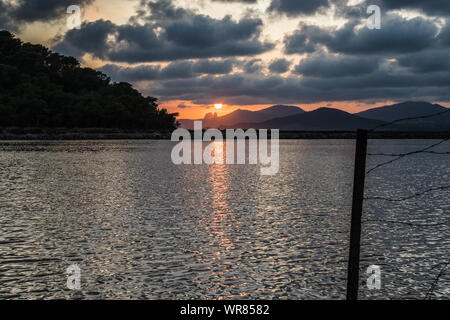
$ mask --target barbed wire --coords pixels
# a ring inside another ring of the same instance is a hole
[[[444,275],[447,268],[450,264],[450,258],[444,265],[442,269],[441,269],[439,273],[434,280],[431,286],[426,295],[426,299],[430,300],[432,294],[436,288],[439,281],[442,276]],[[438,265],[434,267],[433,266],[432,270],[436,267],[440,265]]]
[[[450,189],[450,185],[446,185],[448,186],[443,186],[431,188],[424,191],[418,192],[412,195],[400,198],[396,198],[378,197],[364,197],[364,200],[380,200],[392,202],[400,202],[412,199],[413,198],[435,191],[442,190]]]
[[[395,157],[399,157],[405,155],[403,154],[395,154],[377,153],[368,153],[368,156],[380,156]],[[445,152],[427,151],[424,151],[420,152],[414,152],[417,153],[422,153],[440,155],[450,155],[450,150],[449,152]]]
[[[393,154],[395,153],[368,153],[367,156],[372,156],[395,157],[395,158],[377,165],[367,171],[366,175],[370,174],[376,170],[400,160],[406,157],[417,154],[448,155],[450,155],[450,151],[444,151],[442,152],[430,150],[450,140],[450,136],[438,142],[424,148],[412,152]],[[362,223],[373,222],[378,222],[402,225],[413,227],[425,228],[432,227],[446,226],[450,224],[450,219],[441,222],[431,223],[418,223],[407,221],[399,221],[383,219],[364,219]],[[378,196],[372,197],[364,197],[364,200],[379,200],[391,202],[400,202],[405,201],[436,191],[440,191],[450,189],[450,185],[445,185],[447,186],[434,187],[415,193],[411,195],[398,198],[391,198]],[[428,115],[398,119],[390,122],[379,125],[368,131],[369,134],[377,130],[400,122],[413,120],[424,119],[443,115],[450,112],[450,109],[437,113]],[[426,299],[431,299],[432,294],[436,289],[440,280],[445,273],[450,263],[450,258],[443,266],[431,285],[426,294]],[[438,266],[436,266],[431,269],[432,270]]]
[[[366,175],[368,175],[377,169],[397,161],[411,155],[417,154],[429,151],[429,150],[442,144],[450,140],[450,138],[446,138],[432,145],[426,147],[420,150],[418,150],[411,152],[396,155],[396,158],[377,165],[371,169],[366,172]],[[375,155],[373,154],[367,154],[370,155]]]

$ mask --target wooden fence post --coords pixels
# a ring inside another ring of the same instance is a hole
[[[356,150],[353,195],[352,210],[351,225],[350,246],[348,267],[347,288],[347,300],[358,300],[360,256],[361,219],[362,217],[364,195],[365,175],[366,168],[367,146],[368,133],[367,130],[357,130]]]

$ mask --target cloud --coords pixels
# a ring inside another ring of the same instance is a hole
[[[286,72],[289,71],[291,64],[292,63],[283,58],[281,58],[272,61],[269,66],[269,71],[273,72],[271,73],[281,74]]]
[[[252,4],[256,4],[257,2],[257,0],[213,0],[211,1],[216,2],[233,3],[241,3]]]
[[[243,68],[244,72],[249,73],[247,74],[253,73],[257,73],[261,72],[263,68],[262,61],[261,59],[252,59],[244,63]]]
[[[150,9],[151,13],[146,19],[158,19],[162,20],[173,19],[178,19],[186,17],[191,15],[190,11],[183,8],[177,7],[174,6],[171,0],[160,0],[156,1],[141,1],[142,5],[147,8]],[[143,12],[144,17],[146,12]]]
[[[450,19],[448,20],[447,20],[446,24],[442,29],[438,37],[439,40],[442,45],[450,47]]]
[[[248,56],[257,55],[272,49],[274,44],[267,42],[262,42],[258,39],[262,28],[262,23],[261,19],[244,18],[238,21],[233,21],[229,15],[221,19],[215,19],[202,15],[194,15],[180,20],[166,21],[162,24],[156,23],[116,25],[106,21],[100,20],[83,24],[80,30],[75,29],[67,32],[63,38],[57,39],[58,43],[53,47],[57,51],[79,57],[85,53],[90,53],[96,57],[102,59],[117,62],[140,63],[144,62],[167,61],[185,59]],[[112,36],[114,40],[110,40]]]
[[[431,16],[439,16],[450,15],[450,2],[447,1],[437,0],[378,0],[369,0],[365,2],[368,4],[379,5],[383,9],[387,10],[412,9],[421,11]]]
[[[226,74],[231,72],[236,61],[232,59],[228,59],[226,60],[201,60],[197,62],[193,65],[193,70],[198,73],[209,74]]]
[[[24,24],[39,21],[49,21],[57,19],[67,15],[67,9],[69,6],[74,4],[72,0],[23,0],[14,2],[14,4],[8,3],[0,3],[0,27],[9,28],[16,30]],[[78,0],[75,4],[81,7],[85,7],[95,0]]]
[[[156,80],[161,78],[161,70],[160,66],[147,65],[135,67],[122,67],[118,65],[112,64],[108,64],[98,69],[111,77],[113,81],[120,82],[124,81],[127,82],[134,82],[143,81]]]
[[[10,19],[7,14],[7,7],[6,3],[0,2],[0,30],[2,29],[6,29],[10,28]]]
[[[287,103],[291,104],[306,103],[315,103],[327,101],[371,101],[415,99],[439,101],[450,101],[450,72],[446,71],[424,74],[418,74],[401,68],[395,62],[383,61],[375,71],[359,75],[328,77],[306,76],[299,77],[293,76],[284,77],[273,75],[238,73],[219,76],[207,76],[190,79],[181,79],[151,82],[145,93],[161,97],[163,101],[172,100],[187,100],[197,104],[210,104],[219,99],[228,104],[266,104]]]
[[[270,5],[268,9],[269,12],[275,12],[280,14],[284,14],[288,16],[309,15],[316,13],[319,9],[326,8],[330,6],[329,0],[272,0]]]
[[[169,25],[165,29],[165,35],[168,41],[184,46],[195,47],[201,48],[206,47],[217,46],[226,41],[245,41],[259,34],[262,23],[261,19],[243,19],[237,23],[231,21],[231,16],[227,16],[221,20],[216,20],[206,16],[201,15],[197,15],[188,20],[177,21]]]
[[[69,31],[61,38],[55,39],[60,42],[52,48],[63,54],[72,56],[81,57],[86,53],[93,53],[93,55],[100,58],[105,57],[108,53],[109,48],[108,45],[108,36],[117,30],[117,26],[110,21],[98,20],[94,22],[85,23],[81,26],[83,31],[75,29]]]
[[[210,74],[214,75],[221,74],[225,74],[231,72],[236,61],[232,59],[226,60],[199,60],[194,62],[190,61],[176,61],[169,64],[163,68],[158,65],[141,65],[133,67],[124,67],[113,64],[108,64],[103,66],[99,70],[105,73],[115,81],[124,81],[131,82],[175,79],[183,79],[194,78],[204,74]]]
[[[302,54],[315,51],[322,45],[332,52],[351,54],[384,54],[416,52],[432,46],[437,41],[438,28],[433,22],[421,17],[417,17],[412,19],[406,19],[399,16],[392,15],[384,18],[381,30],[371,30],[353,21],[346,24],[342,27],[338,29],[326,29],[314,26],[301,25],[300,29],[285,38],[285,52],[289,54],[296,53]]]
[[[309,57],[301,61],[295,68],[296,73],[306,76],[319,77],[323,78],[328,77],[338,77],[357,76],[370,73],[379,68],[379,60],[372,58],[335,55],[318,54]]]
[[[450,71],[450,57],[449,50],[446,48],[442,49],[432,49],[412,54],[404,55],[398,58],[399,65],[408,68],[412,71],[416,73],[428,73],[435,72]]]
[[[180,103],[182,104],[178,104],[177,108],[180,109],[185,109],[196,108],[200,107],[205,109],[209,109],[212,107],[209,105],[191,105],[184,103]]]
[[[329,42],[331,38],[329,30],[323,29],[317,26],[302,24],[301,22],[300,28],[293,33],[289,35],[285,36],[284,41],[285,53],[290,54],[299,54],[310,53],[314,52],[324,43]]]

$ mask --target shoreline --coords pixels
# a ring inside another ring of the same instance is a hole
[[[171,140],[171,136],[172,132],[166,131],[154,131],[148,132],[128,130],[108,129],[30,129],[26,128],[22,129],[14,128],[14,130],[0,130],[0,140],[7,141],[17,141],[21,140],[30,141],[44,141],[59,140],[63,141],[78,140]],[[356,139],[356,132],[348,131],[280,131],[279,135],[280,139],[304,140],[341,139]],[[369,136],[370,139],[443,139],[450,138],[450,131],[444,132],[409,132],[383,131],[381,132],[372,132]],[[191,130],[191,136],[193,136],[193,131]],[[224,129],[221,133],[225,134]]]

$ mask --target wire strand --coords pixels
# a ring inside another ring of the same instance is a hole
[[[450,139],[450,137],[438,142],[432,145],[416,151],[405,153],[394,154],[380,153],[369,153],[368,156],[380,156],[395,157],[395,158],[377,165],[366,172],[366,176],[378,169],[411,155],[424,153],[438,155],[449,155],[450,152],[441,152],[429,150],[444,143]],[[419,192],[409,196],[398,198],[376,197],[364,197],[364,200],[380,200],[392,202],[400,202],[415,198],[434,191],[450,189],[450,185],[444,186],[432,188]],[[446,225],[450,224],[450,220],[443,222],[431,223],[427,224],[402,221],[398,221],[379,219],[365,219],[362,223],[371,222],[379,222],[403,225],[407,225],[413,227],[434,227]],[[439,116],[450,112],[450,108],[446,110],[438,113],[416,117],[403,118],[379,125],[368,131],[369,134],[381,128],[387,127],[400,122],[413,120],[424,119]],[[426,299],[431,299],[432,294],[436,289],[440,279],[444,275],[447,268],[450,264],[450,258],[444,265],[434,280],[426,294]]]
[[[399,157],[405,155],[403,154],[394,154],[376,153],[369,153],[366,155],[371,156],[380,156],[395,157]],[[449,152],[445,152],[427,151],[423,151],[419,152],[415,152],[418,153],[434,154],[439,155],[450,155],[450,150]]]
[[[382,200],[392,202],[399,202],[408,200],[434,191],[450,189],[450,185],[446,186],[444,186],[433,188],[428,189],[424,191],[416,193],[412,195],[406,197],[400,198],[395,198],[377,197],[365,197],[364,200]]]
[[[444,265],[442,269],[441,269],[439,273],[434,280],[431,286],[426,295],[426,299],[430,300],[431,298],[432,293],[434,292],[441,277],[444,275],[447,268],[450,264],[450,258]]]
[[[377,169],[397,161],[404,158],[404,157],[409,156],[411,155],[425,152],[450,140],[450,138],[446,138],[446,139],[427,147],[420,150],[415,151],[398,155],[397,158],[391,160],[383,163],[379,164],[366,172],[366,175],[368,175]]]

